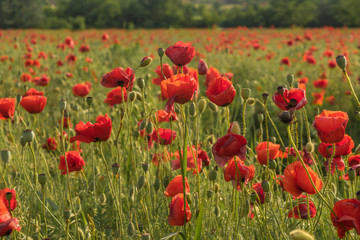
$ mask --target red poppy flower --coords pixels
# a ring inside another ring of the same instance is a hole
[[[256,191],[257,195],[258,196],[256,201],[261,204],[265,203],[265,198],[266,193],[264,191],[261,183],[254,183],[252,187],[252,189],[254,189]]]
[[[103,33],[101,38],[104,42],[105,41],[109,39],[109,35],[107,33]]]
[[[288,214],[288,218],[305,219],[314,218],[316,214],[316,208],[314,203],[310,200],[309,201],[309,205],[308,203],[306,197],[307,196],[302,195],[301,194],[299,198],[297,198],[297,203],[293,208]]]
[[[324,96],[325,94],[325,90],[324,92],[323,88],[321,92],[313,92],[311,93],[313,97],[313,100],[312,105],[316,105],[321,106],[323,105]]]
[[[284,189],[291,194],[296,197],[300,196],[303,191],[309,194],[314,194],[317,192],[312,185],[310,180],[307,175],[306,171],[302,165],[300,161],[296,161],[286,167],[284,171],[284,177],[283,181]],[[309,166],[305,165],[318,191],[322,190],[323,184],[322,180],[318,176],[316,172],[312,170]]]
[[[153,137],[152,137],[155,142],[162,145],[167,145],[171,144],[176,137],[176,133],[175,131],[171,131],[171,129],[158,128],[157,131],[153,131]]]
[[[192,215],[187,200],[185,200],[186,202],[186,211],[184,211],[184,198],[183,194],[180,193],[173,197],[169,205],[169,211],[170,213],[168,217],[168,221],[171,226],[181,226],[185,224],[185,216],[184,216],[186,213],[186,222],[190,221]]]
[[[155,114],[157,118],[157,120],[159,123],[164,122],[174,121],[178,120],[176,113],[172,111],[168,111],[161,109],[159,110],[158,110]]]
[[[187,171],[193,169],[193,174],[197,174],[197,172],[196,167],[198,170],[198,172],[201,172],[202,168],[202,163],[203,159],[201,158],[202,156],[202,152],[199,151],[199,147],[197,151],[194,146],[190,147],[189,145],[187,148]],[[171,161],[171,166],[173,170],[176,170],[181,168],[181,164],[179,151],[176,151],[173,156],[175,157],[175,159]],[[197,167],[195,164],[195,159],[197,157]],[[183,151],[182,150],[181,153],[181,157],[183,153]],[[196,153],[197,156],[195,156]]]
[[[91,89],[91,83],[87,82],[83,83],[80,83],[73,86],[72,90],[74,95],[80,97],[84,97],[88,95]]]
[[[175,45],[168,47],[165,52],[166,56],[170,58],[170,59],[175,65],[182,66],[186,65],[191,62],[191,61],[195,55],[195,48],[191,46],[191,43],[185,43],[181,41],[178,41]]]
[[[71,122],[69,117],[65,117],[64,115],[63,120],[63,128],[68,128],[69,126],[72,127],[72,122]],[[61,125],[61,119],[59,119],[58,123]]]
[[[208,67],[206,63],[203,59],[200,59],[198,65],[198,71],[199,75],[205,75],[207,73]]]
[[[280,145],[279,144],[275,144],[271,142],[266,142],[266,141],[258,144],[255,149],[257,154],[257,161],[262,165],[267,165],[268,161],[268,159],[271,160],[273,160],[277,158],[277,157],[281,157],[283,154],[280,149]],[[267,155],[269,152],[269,156]]]
[[[220,73],[216,68],[212,67],[207,71],[206,76],[205,85],[207,88],[210,83],[211,82],[216,79],[222,76],[221,75]]]
[[[153,78],[152,81],[153,84],[161,86],[161,81],[165,80],[164,75],[166,78],[170,78],[173,74],[173,69],[166,63],[162,65],[164,76],[163,76],[161,71],[161,67],[160,65],[155,69],[155,73],[159,76],[157,78]]]
[[[0,101],[0,120],[5,120],[9,118],[12,118],[14,114],[15,110],[15,98],[1,98]]]
[[[345,134],[343,139],[335,144],[335,155],[333,156],[344,156],[349,154],[354,147],[354,142],[350,136],[346,134]],[[327,143],[323,142],[319,144],[319,146],[318,150],[320,154],[326,158],[330,158],[333,152],[333,147],[331,143]]]
[[[331,219],[333,224],[337,229],[337,231],[339,238],[343,238],[348,230],[354,229],[355,228],[357,235],[360,235],[360,200],[354,199],[345,199],[336,202],[333,208],[334,213],[331,213]]]
[[[316,59],[311,55],[306,55],[304,58],[305,61],[310,64],[315,65],[316,63]]]
[[[173,197],[179,193],[183,193],[183,186],[182,177],[183,176],[179,175],[175,177],[174,178],[174,179],[170,181],[170,182],[166,188],[165,192],[164,193],[166,197]],[[190,187],[187,179],[185,176],[185,189],[186,195],[190,193]]]
[[[236,93],[236,91],[231,81],[230,81],[225,77],[220,77],[210,82],[207,89],[206,94],[211,102],[212,102],[219,106],[226,106],[232,103],[235,97]]]
[[[50,78],[46,76],[41,76],[43,77],[36,77],[31,80],[31,82],[38,86],[44,86],[48,85],[48,84],[50,80]]]
[[[291,63],[289,58],[288,57],[284,57],[286,58],[281,59],[281,64],[289,66],[291,66]]]
[[[241,182],[245,185],[250,181],[253,179],[255,173],[255,169],[253,165],[247,166],[239,159],[235,157],[230,160],[224,172],[224,177],[225,181],[232,181],[233,186],[238,190],[241,190]],[[236,158],[236,162],[237,166],[235,164],[235,160]]]
[[[42,148],[47,149],[47,150],[52,151],[56,150],[57,146],[57,142],[56,142],[55,138],[50,137],[45,141],[47,142],[42,145]]]
[[[31,96],[29,96],[23,97],[20,103],[20,104],[25,110],[31,114],[34,114],[41,113],[44,109],[46,105],[47,101],[47,97],[43,96],[35,95]]]
[[[313,127],[317,130],[318,135],[321,141],[327,143],[336,143],[341,141],[344,137],[345,133],[345,129],[349,119],[347,113],[345,112],[339,111],[335,111],[323,110],[321,114],[315,116],[315,119],[313,123]]]
[[[30,74],[28,73],[23,73],[20,78],[21,81],[24,82],[30,82],[32,78]]]
[[[309,81],[307,77],[303,77],[298,79],[297,78],[298,83],[302,83],[305,84],[309,82],[307,81]]]
[[[4,201],[3,202],[8,209],[10,208],[11,209],[9,210],[14,211],[17,206],[16,195],[16,193],[14,189],[5,188],[0,190],[0,201]],[[6,193],[12,193],[12,199],[10,201],[10,207],[9,206],[9,202],[6,198]]]
[[[103,75],[101,81],[101,85],[107,88],[123,87],[130,90],[131,91],[135,80],[135,76],[134,71],[133,69],[129,67],[125,70],[121,67],[117,67],[110,72]]]
[[[11,234],[13,230],[21,231],[21,228],[19,224],[18,219],[14,218],[12,218],[6,206],[3,201],[0,201],[0,237],[6,236]]]
[[[162,97],[165,99],[169,99],[169,102],[174,102],[178,103],[183,104],[191,100],[197,87],[197,83],[196,80],[189,75],[181,74],[176,74],[178,75],[174,75],[167,79],[161,82],[161,89]]]
[[[127,92],[125,87],[117,87],[112,90],[107,94],[107,98],[104,101],[104,102],[109,104],[110,107],[112,107],[117,104],[121,104],[123,102],[123,98],[126,103],[127,99],[127,96],[128,98]]]
[[[334,60],[329,60],[328,63],[329,68],[335,68],[337,65],[336,61]]]
[[[247,142],[246,138],[240,135],[233,133],[227,133],[226,135],[222,137],[217,139],[216,143],[213,145],[212,150],[216,163],[221,167],[225,166],[226,163],[235,156],[239,157],[241,161],[242,160],[245,160],[246,156],[246,146]]]
[[[285,88],[284,89],[283,94],[282,94],[278,92],[275,93],[272,98],[275,104],[282,110],[288,110],[293,109],[297,110],[300,109],[305,106],[307,102],[305,90],[297,88],[294,88],[290,90],[290,91]]]
[[[320,79],[313,81],[313,86],[317,88],[326,88],[328,85],[328,80],[326,79]]]
[[[88,45],[81,45],[79,49],[80,52],[89,52],[90,50],[90,46]]]
[[[44,94],[42,91],[38,91],[33,88],[30,88],[30,89],[26,91],[26,92],[23,96],[23,97],[36,95],[41,96],[45,95]]]
[[[83,158],[81,157],[79,152],[77,151],[70,151],[65,153],[66,157],[67,164],[69,172],[70,173],[76,171],[81,171],[85,165],[85,162]],[[61,155],[60,157],[60,161],[59,170],[62,170],[61,174],[64,175],[68,174],[67,173],[67,169],[65,160],[64,156]]]
[[[166,147],[163,152],[160,153],[160,152],[153,154],[152,162],[156,167],[160,164],[158,163],[165,163],[169,161],[170,159],[170,154],[167,150]]]
[[[332,175],[333,173],[334,175],[336,167],[339,171],[341,171],[345,170],[345,164],[341,156],[335,156],[331,162],[331,173]],[[329,172],[329,163],[330,159],[328,159],[324,164],[326,167],[326,171]]]
[[[78,140],[78,141],[87,143],[101,141],[105,141],[109,139],[111,134],[112,126],[112,122],[110,118],[107,114],[103,116],[98,116],[96,119],[96,123],[94,124],[87,122],[85,125],[81,120],[75,127],[76,136],[75,137],[71,137],[70,141],[71,143]]]

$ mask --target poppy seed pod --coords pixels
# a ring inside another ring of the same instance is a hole
[[[46,176],[46,174],[43,173],[38,175],[38,180],[39,182],[43,187],[46,183],[46,179],[47,181]]]
[[[146,67],[152,63],[152,58],[147,56],[143,58],[140,64],[140,67]]]
[[[340,55],[336,57],[336,62],[339,68],[343,70],[345,70],[345,69],[347,65],[347,60],[345,56],[344,55]]]
[[[265,92],[265,93],[262,94],[262,98],[264,103],[266,103],[268,99],[269,95],[269,94]]]
[[[145,129],[147,133],[148,134],[152,134],[153,130],[153,126],[151,121],[148,121],[148,122]]]
[[[157,192],[160,188],[160,180],[157,178],[156,177],[154,184],[153,185],[155,192]]]
[[[144,172],[147,172],[148,170],[149,164],[147,163],[142,163],[142,168]]]
[[[205,110],[207,105],[207,101],[204,99],[200,99],[198,102],[198,110],[201,115]]]
[[[251,89],[247,88],[242,88],[241,91],[241,97],[245,100],[249,99],[251,95]]]
[[[137,182],[137,189],[141,190],[140,189],[145,185],[145,178],[142,174],[142,176],[140,176]]]
[[[240,135],[241,135],[241,131],[240,124],[236,121],[234,121],[234,122],[230,124],[229,132],[234,133]]]
[[[220,215],[220,210],[218,206],[216,206],[214,210],[214,213],[216,217],[219,217]]]
[[[314,240],[314,237],[312,236],[307,232],[303,230],[297,229],[296,229],[290,232],[290,239],[293,240]]]
[[[158,54],[161,59],[164,55],[165,53],[165,50],[162,48],[159,48],[158,50]]]
[[[1,158],[4,164],[10,163],[9,162],[11,159],[11,152],[8,150],[1,150]]]
[[[261,183],[262,189],[263,187],[264,192],[269,192],[270,190],[270,185],[268,181],[264,181]]]
[[[211,181],[215,181],[217,177],[217,171],[214,171],[214,170],[209,173],[209,178]]]
[[[23,140],[27,143],[31,143],[34,139],[35,136],[33,131],[29,129],[28,129],[24,131],[23,132],[23,136],[22,134]]]
[[[114,163],[112,166],[112,171],[114,175],[117,175],[119,170],[120,166],[118,163]]]
[[[145,80],[142,78],[138,78],[137,80],[137,84],[141,90],[142,89],[145,87]]]
[[[294,82],[294,75],[292,74],[288,74],[287,77],[287,82],[288,82],[290,86],[292,86]]]
[[[213,193],[211,190],[208,190],[206,194],[208,199],[212,197]]]
[[[26,143],[22,135],[20,138],[20,143],[23,148],[26,144]]]
[[[293,116],[292,112],[288,111],[284,111],[279,114],[280,121],[286,124],[288,124],[292,122],[294,118],[294,114]]]

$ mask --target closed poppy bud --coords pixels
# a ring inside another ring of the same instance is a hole
[[[220,215],[220,210],[218,206],[216,206],[214,210],[214,213],[216,217],[219,217]]]
[[[117,163],[116,163],[112,165],[112,171],[114,175],[117,175],[119,171],[120,165]]]
[[[71,216],[71,210],[69,209],[65,209],[63,212],[63,216],[65,220],[69,220]]]
[[[91,106],[93,101],[93,98],[91,97],[86,97],[86,102],[88,106]]]
[[[348,172],[348,176],[350,181],[354,181],[355,179],[356,173],[355,175],[355,170],[353,168],[349,168]]]
[[[137,92],[135,92],[136,94],[136,98],[138,101],[142,101],[143,99],[143,97],[141,93]]]
[[[212,112],[217,112],[218,110],[218,109],[217,105],[211,102],[209,102],[209,106],[210,110],[214,111]]]
[[[132,221],[130,221],[127,227],[127,234],[130,238],[131,237],[134,235],[135,230],[134,223],[133,225]]]
[[[308,142],[305,147],[306,151],[309,153],[313,153],[315,149],[314,144],[312,142]]]
[[[200,99],[198,102],[198,110],[201,115],[205,110],[207,105],[207,101],[204,99]]]
[[[276,137],[272,136],[270,139],[271,142],[275,144],[276,144]]]
[[[241,134],[241,130],[240,125],[237,121],[235,121],[231,123],[228,131],[230,133],[234,133],[239,135]]]
[[[336,57],[336,62],[339,68],[343,70],[346,68],[347,64],[347,60],[345,56],[344,55],[340,55]]]
[[[59,107],[61,112],[62,112],[66,109],[66,105],[67,105],[65,100],[60,100],[59,103]]]
[[[142,176],[140,176],[137,182],[137,188],[140,190],[145,184],[145,178],[142,174]]]
[[[160,180],[157,178],[156,177],[154,184],[153,185],[155,192],[157,192],[160,188]]]
[[[140,64],[140,67],[145,67],[151,64],[152,62],[152,58],[147,56],[143,58]]]
[[[195,117],[196,115],[196,107],[194,102],[191,102],[189,108],[189,113],[190,117]]]
[[[130,101],[133,102],[134,102],[134,101],[136,98],[136,93],[133,91],[131,91],[128,95]]]
[[[287,76],[287,80],[290,86],[292,86],[292,85],[294,81],[294,75],[292,74],[288,74]]]
[[[265,92],[265,93],[262,94],[262,98],[264,103],[266,103],[268,99],[269,94]]]
[[[24,131],[22,137],[23,135],[23,140],[27,143],[31,143],[34,139],[35,136],[33,131],[29,129],[28,129]]]
[[[206,194],[208,199],[212,197],[213,193],[211,190],[208,190]]]
[[[250,198],[251,203],[253,203],[257,200],[258,196],[257,193],[253,193],[255,192],[251,193]]]
[[[205,75],[207,73],[208,67],[206,63],[203,59],[200,59],[198,65],[198,71],[199,75]]]
[[[7,164],[11,159],[11,152],[8,150],[1,150],[1,158],[4,164]]]
[[[264,120],[264,115],[261,113],[260,112],[257,116],[259,122],[263,122]]]
[[[247,88],[242,88],[241,91],[241,97],[245,100],[249,99],[251,95],[251,89]]]
[[[152,134],[153,132],[153,126],[151,121],[148,121],[147,126],[146,124],[146,129],[145,129],[147,134]]]
[[[314,240],[314,237],[312,236],[307,232],[303,230],[297,229],[296,229],[290,232],[290,239],[293,240]]]
[[[39,174],[38,176],[38,180],[41,185],[44,186],[46,183],[46,174]]]
[[[276,169],[276,165],[277,165],[275,160],[270,160],[268,163],[268,167],[271,169]]]
[[[261,183],[262,189],[263,187],[264,192],[269,192],[270,190],[270,186],[268,181],[264,181]]]
[[[209,178],[211,181],[215,181],[217,177],[217,171],[214,170],[209,173]]]
[[[162,48],[159,48],[158,50],[158,54],[161,59],[164,55],[165,53],[165,50]]]
[[[170,181],[169,176],[165,176],[162,181],[164,189],[165,188],[168,186],[168,185]]]
[[[142,168],[144,172],[147,172],[148,170],[148,165],[150,164],[146,163],[142,163]]]
[[[145,80],[142,78],[138,78],[137,80],[137,84],[141,90],[142,89],[145,87]]]

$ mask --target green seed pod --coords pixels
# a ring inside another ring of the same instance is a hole
[[[293,240],[314,240],[314,237],[307,232],[303,230],[297,229],[296,229],[290,232],[290,239]]]
[[[241,130],[240,125],[237,121],[234,121],[230,126],[230,132],[236,134],[240,135],[241,134]]]
[[[263,129],[256,129],[256,134],[259,139],[263,134]]]
[[[23,148],[26,144],[26,143],[22,135],[20,138],[20,143]]]
[[[214,112],[218,112],[218,106],[215,104],[211,102],[209,102],[209,106],[210,110]]]
[[[215,181],[217,177],[217,171],[214,171],[214,170],[209,173],[209,178],[211,181]]]
[[[253,203],[257,200],[258,196],[257,193],[253,193],[255,192],[251,193],[250,198],[251,203]]]
[[[144,172],[147,172],[149,167],[149,164],[147,163],[142,163],[142,168]]]
[[[146,67],[152,63],[152,58],[147,56],[143,58],[140,64],[140,67]]]
[[[266,103],[268,99],[269,95],[269,94],[265,92],[265,93],[262,94],[262,98],[264,103]]]
[[[142,176],[140,176],[137,182],[137,189],[140,190],[145,184],[145,178],[142,174]]]
[[[255,102],[254,98],[249,98],[246,103],[247,103],[248,106],[251,106],[255,104]]]
[[[31,143],[34,139],[35,136],[33,131],[29,129],[28,129],[24,131],[23,132],[23,136],[22,134],[23,140],[27,143]]]
[[[292,86],[294,82],[294,75],[292,74],[288,74],[287,77],[287,82],[288,82],[290,86]]]
[[[200,99],[198,102],[198,111],[201,115],[205,110],[207,105],[207,101],[204,99]]]
[[[145,233],[141,235],[141,240],[151,240],[151,235],[149,233]]]
[[[268,165],[269,168],[272,169],[276,169],[276,166],[277,164],[275,160],[269,160]]]
[[[211,190],[208,190],[206,194],[208,199],[210,199],[212,197],[213,193]]]
[[[59,103],[59,107],[61,112],[65,110],[67,105],[67,102],[64,100],[60,100]]]
[[[270,191],[270,186],[268,181],[264,181],[261,183],[262,189],[263,187],[264,192],[266,192],[266,193]]]
[[[89,108],[92,104],[93,100],[93,98],[89,96],[87,97],[86,98],[86,102]]]
[[[143,101],[143,97],[141,93],[137,92],[135,92],[136,94],[136,99],[139,101]]]
[[[43,173],[38,175],[38,179],[39,183],[43,186],[45,185],[47,180],[46,176],[47,175]]]
[[[136,230],[133,223],[131,222],[133,221],[130,221],[127,227],[127,235],[130,237],[132,237],[134,234]]]
[[[156,177],[154,184],[153,185],[155,192],[157,192],[160,188],[160,180],[157,178]]]
[[[247,88],[242,88],[241,91],[241,97],[245,100],[249,99],[251,95],[251,89]]]
[[[354,181],[355,179],[356,174],[354,169],[350,168],[349,168],[348,172],[348,176],[350,181]]]
[[[142,78],[138,78],[137,80],[137,84],[141,90],[142,89],[145,87],[145,80]]]
[[[264,115],[261,113],[259,113],[258,115],[257,113],[257,117],[259,122],[263,122],[264,120]]]
[[[345,70],[345,69],[347,66],[347,60],[345,56],[344,55],[340,55],[336,57],[336,62],[339,68],[343,70]]]
[[[144,120],[140,123],[139,128],[140,132],[141,131],[145,130],[146,126],[146,120]]]
[[[120,165],[118,163],[114,163],[112,166],[112,169],[113,175],[117,175],[119,171]]]
[[[133,91],[131,91],[128,96],[130,101],[133,102],[135,101],[136,97],[136,93]]]
[[[279,114],[280,121],[286,124],[288,124],[292,122],[294,118],[294,115],[292,114],[288,111],[284,111]]]
[[[315,149],[314,144],[311,142],[307,142],[306,146],[305,147],[306,151],[309,153],[313,153]]]
[[[216,206],[214,210],[214,213],[216,217],[219,217],[220,215],[220,210],[218,206]]]
[[[165,176],[162,181],[163,186],[165,189],[168,185],[170,181],[170,180],[169,176]]]
[[[153,132],[153,126],[151,121],[148,121],[146,127],[146,133],[148,134],[152,134]]]
[[[275,144],[276,144],[276,137],[272,136],[271,138],[270,136],[270,141]]]
[[[1,150],[0,155],[1,153],[1,158],[4,164],[6,164],[10,162],[11,158],[11,152],[8,150]]]
[[[63,216],[65,220],[69,220],[71,216],[71,210],[69,209],[65,209],[63,212]]]
[[[22,100],[22,96],[19,94],[17,94],[16,99],[17,105],[20,104],[21,100]]]
[[[163,48],[159,48],[158,50],[158,54],[161,59],[164,55],[165,51]]]
[[[196,107],[194,102],[191,102],[189,108],[189,116],[191,117],[195,117],[196,115]]]

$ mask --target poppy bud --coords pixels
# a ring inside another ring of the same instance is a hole
[[[255,102],[254,98],[249,98],[247,101],[247,105],[250,106],[254,105],[255,103]]]
[[[146,163],[142,163],[142,168],[144,172],[147,172],[148,170],[148,165],[150,164]]]
[[[205,110],[207,105],[207,101],[204,99],[200,99],[198,102],[198,110],[201,115]]]
[[[142,174],[142,176],[140,176],[137,182],[137,188],[140,190],[145,184],[145,178]]]
[[[145,87],[145,80],[142,78],[138,78],[137,80],[137,84],[141,90],[142,89]]]
[[[256,134],[259,139],[263,134],[263,130],[261,129],[256,129]]]
[[[130,238],[131,237],[134,235],[135,229],[134,225],[133,225],[132,221],[130,221],[127,227],[127,234]]]
[[[191,102],[189,108],[189,113],[190,117],[195,117],[196,115],[196,107],[194,102]]]
[[[20,143],[23,148],[26,144],[26,143],[22,135],[20,138]]]
[[[209,106],[210,110],[214,111],[212,112],[217,112],[218,110],[218,109],[217,105],[211,102],[209,102]]]
[[[118,163],[114,163],[112,166],[112,170],[114,175],[117,175],[119,170],[120,166]]]
[[[264,192],[269,192],[270,190],[270,186],[268,181],[264,181],[261,183],[262,189],[263,187]]]
[[[255,192],[251,193],[250,198],[251,203],[253,203],[257,200],[258,196],[257,193],[253,193]]]
[[[240,135],[241,133],[241,129],[239,123],[236,121],[235,121],[230,125],[230,129],[229,129],[231,133],[234,133]]]
[[[151,121],[148,121],[148,122],[146,126],[146,130],[147,134],[152,134],[153,130],[153,126]]]
[[[134,101],[136,98],[136,93],[133,91],[131,91],[128,95],[130,101],[133,102],[134,102]]]
[[[43,173],[38,175],[38,180],[39,182],[43,187],[46,183],[46,179],[47,181],[46,176],[46,174]]]
[[[164,55],[165,53],[165,50],[162,48],[159,48],[158,50],[158,54],[161,59]]]
[[[269,168],[272,169],[276,169],[276,165],[277,165],[275,160],[269,160],[268,165]]]
[[[309,153],[310,153],[314,152],[315,148],[313,143],[312,142],[308,142],[305,147],[306,151]]]
[[[17,105],[20,104],[21,100],[22,100],[22,96],[19,94],[17,94],[16,99]]]
[[[164,189],[165,188],[168,186],[168,185],[170,181],[169,177],[167,176],[165,176],[162,181]]]
[[[208,67],[206,63],[203,59],[200,59],[198,65],[198,71],[199,75],[205,75],[207,73]]]
[[[23,140],[27,143],[31,143],[34,139],[34,132],[32,130],[28,129],[24,131],[23,132],[23,136],[22,134]]]
[[[282,86],[278,86],[277,88],[277,92],[278,94],[283,95],[285,90],[284,91],[284,87]]]
[[[214,189],[215,193],[218,193],[219,189],[219,184],[217,183],[214,184]]]
[[[269,94],[265,92],[265,93],[262,94],[262,98],[264,103],[266,103],[268,99]]]
[[[88,106],[91,106],[93,101],[93,98],[91,97],[86,97],[86,102]]]
[[[208,199],[212,197],[213,193],[211,190],[208,190],[206,194],[207,194],[207,197]]]
[[[249,99],[251,95],[251,89],[247,88],[242,88],[241,91],[241,97],[245,100]]]
[[[146,121],[144,120],[140,123],[139,128],[139,130],[142,131],[145,129],[146,125]]]
[[[356,197],[359,201],[360,199],[360,192],[359,190],[356,194]]]
[[[61,112],[62,112],[66,109],[66,105],[67,105],[65,100],[60,100],[59,103],[59,107]]]
[[[160,180],[157,178],[156,177],[154,184],[153,185],[155,192],[157,192],[160,188]]]
[[[257,116],[259,122],[263,122],[264,120],[264,115],[261,113],[260,112]]]
[[[292,74],[288,74],[287,77],[287,82],[288,82],[291,87],[294,81],[294,75]]]
[[[140,67],[145,67],[151,64],[152,62],[152,58],[147,56],[143,58],[140,64]]]
[[[286,124],[287,124],[292,122],[294,117],[292,113],[288,111],[284,111],[279,114],[280,121]]]
[[[348,172],[348,176],[350,181],[354,181],[355,179],[355,174],[356,176],[355,171],[355,170],[351,168],[349,168]]]
[[[1,150],[1,158],[4,164],[7,164],[11,159],[11,152],[8,150]]]
[[[69,220],[71,216],[71,210],[69,209],[65,209],[63,212],[63,216],[65,220]]]
[[[219,217],[220,215],[220,210],[218,206],[216,206],[214,210],[214,213],[216,217]]]
[[[347,60],[345,56],[344,55],[340,55],[336,57],[336,62],[339,68],[343,70],[345,70],[345,69],[347,65]]]
[[[138,101],[142,101],[143,99],[143,97],[141,93],[137,92],[135,92],[136,94],[136,98]]]
[[[150,240],[151,238],[150,234],[149,233],[145,233],[141,235],[141,240]]]
[[[293,240],[314,240],[314,237],[312,236],[307,232],[303,230],[297,229],[296,229],[290,232],[290,239]]]
[[[217,171],[214,171],[214,170],[209,173],[209,178],[211,181],[215,181],[217,177]]]
[[[276,144],[276,137],[272,136],[271,138],[270,136],[270,141],[275,144]]]

